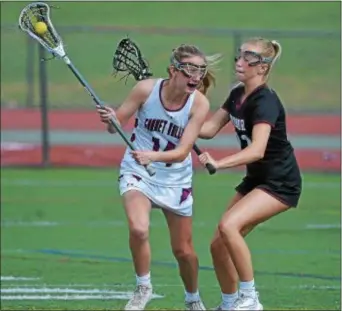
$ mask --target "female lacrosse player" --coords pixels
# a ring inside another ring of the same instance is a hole
[[[203,126],[200,133],[200,138],[211,139],[231,120],[241,145],[241,152],[216,160],[206,152],[199,157],[202,164],[210,163],[219,170],[243,165],[247,165],[247,175],[236,188],[237,193],[233,198],[222,217],[211,244],[211,253],[216,274],[222,293],[222,302],[216,310],[262,310],[255,287],[251,256],[250,252],[244,238],[255,226],[277,214],[297,205],[301,192],[301,177],[292,146],[287,139],[285,111],[283,106],[275,91],[269,88],[266,83],[272,68],[281,53],[280,43],[259,38],[249,40],[242,45],[236,58],[235,72],[237,78],[240,82],[231,91],[229,96],[223,105]],[[238,281],[240,281],[239,294],[238,293]]]
[[[134,113],[136,117],[134,130],[130,139],[138,151],[126,150],[121,166],[119,181],[120,194],[122,195],[129,226],[129,242],[135,270],[137,286],[133,296],[126,305],[125,310],[143,310],[151,298],[152,292],[150,269],[151,254],[149,240],[149,223],[151,207],[161,207],[168,225],[173,253],[179,264],[179,272],[185,287],[185,301],[187,310],[205,310],[198,291],[198,260],[192,243],[192,161],[190,152],[202,126],[209,109],[209,103],[207,99],[198,89],[205,93],[215,79],[208,69],[212,59],[206,57],[196,46],[182,45],[173,51],[168,69],[169,79],[150,79],[138,82],[122,105],[114,112],[110,107],[98,108],[102,122],[108,123],[108,130],[111,134],[116,131],[108,122],[110,117],[115,117],[123,127]],[[153,177],[149,176],[142,165],[150,164],[157,172]]]

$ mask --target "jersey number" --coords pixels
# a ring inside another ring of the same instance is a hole
[[[251,141],[249,137],[244,134],[241,135],[237,134],[237,137],[241,146],[242,150],[243,149],[250,145],[251,143]]]
[[[159,151],[160,149],[160,139],[156,138],[157,137],[152,137],[153,145],[153,151]],[[163,151],[167,151],[172,150],[176,148],[176,145],[168,141],[166,146]],[[167,162],[166,167],[170,167],[172,164]]]
[[[160,139],[156,138],[157,137],[152,137],[153,147],[153,151],[159,151],[160,149]],[[172,150],[176,148],[176,145],[171,142],[168,141],[166,146],[163,151],[165,151]],[[136,133],[132,133],[130,141],[133,142],[134,142],[136,137],[135,134]],[[169,167],[173,164],[167,162],[166,167]]]

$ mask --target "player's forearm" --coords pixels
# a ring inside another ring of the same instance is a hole
[[[222,169],[235,167],[252,163],[259,160],[263,158],[264,154],[257,149],[251,145],[246,148],[235,154],[229,156],[217,161],[218,167],[218,169]]]
[[[112,122],[108,122],[107,127],[107,131],[112,134],[116,133],[117,131],[113,125]],[[116,117],[115,121],[118,126],[121,127],[123,126],[121,121],[119,121]]]
[[[155,162],[176,163],[183,162],[186,158],[188,155],[190,153],[182,149],[178,148],[178,149],[171,150],[169,151],[155,152],[153,159],[154,163]]]

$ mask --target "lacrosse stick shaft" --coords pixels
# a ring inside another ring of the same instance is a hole
[[[66,56],[62,58],[72,72],[88,93],[96,104],[102,107],[104,106],[102,102],[92,89],[91,87],[83,77],[67,56]],[[110,120],[111,123],[115,129],[119,134],[132,151],[136,150],[133,145],[130,141],[126,136],[121,127],[117,124],[116,120],[112,117]],[[145,168],[150,176],[151,176],[155,175],[155,171],[149,166],[148,165],[144,165]]]
[[[216,168],[210,163],[208,163],[205,165],[210,175],[212,175],[216,173]],[[194,144],[193,149],[198,156],[202,154],[202,152],[196,144]]]

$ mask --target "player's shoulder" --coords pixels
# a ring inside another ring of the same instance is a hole
[[[160,79],[155,79],[150,78],[152,79],[148,79],[142,80],[137,82],[134,88],[140,91],[147,92],[151,92],[156,84]]]
[[[146,101],[149,98],[153,91],[155,86],[158,82],[159,79],[146,79],[136,83],[132,90],[133,92],[136,96],[142,103]]]
[[[260,97],[269,98],[276,98],[278,97],[277,93],[274,89],[269,86],[265,84],[265,85],[260,86],[255,92],[256,98]]]
[[[208,99],[203,93],[198,90],[196,90],[194,96],[195,94],[194,99],[193,106],[195,106],[203,108],[209,108],[210,104]]]
[[[239,82],[235,83],[229,87],[229,95],[230,97],[241,96],[241,95],[244,91],[244,84],[242,82]]]
[[[228,95],[223,104],[221,108],[226,109],[224,110],[230,111],[235,102],[239,100],[244,91],[244,84],[240,82],[236,83],[235,83],[229,87],[228,91]]]
[[[256,91],[250,99],[250,103],[249,105],[250,109],[259,109],[259,111],[268,111],[268,113],[279,113],[283,114],[285,113],[285,109],[280,98],[278,96],[277,92],[272,88],[266,85],[265,85],[256,90]]]
[[[272,88],[267,85],[264,85],[257,90],[254,95],[253,101],[255,101],[255,103],[272,104],[274,105],[281,106],[282,104],[280,99],[276,91]]]

